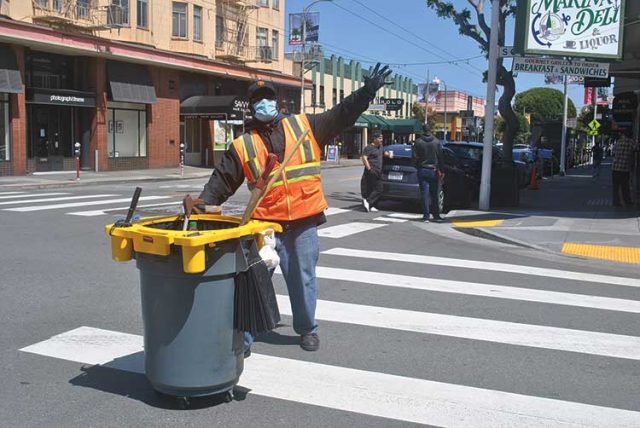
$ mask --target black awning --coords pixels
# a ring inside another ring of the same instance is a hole
[[[242,120],[244,118],[248,118],[250,114],[248,107],[248,101],[233,95],[220,95],[216,96],[193,96],[183,101],[180,106],[180,116],[190,116],[214,119]]]
[[[9,45],[0,44],[0,92],[9,93],[23,93],[22,81],[19,69],[18,68],[15,54]]]
[[[135,64],[110,61],[107,64],[107,75],[109,82],[111,96],[111,100],[121,102],[125,102],[149,104],[153,104],[157,101],[155,89],[146,66]]]

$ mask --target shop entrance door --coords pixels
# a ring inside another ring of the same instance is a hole
[[[36,171],[59,171],[64,170],[64,157],[70,158],[72,155],[73,135],[72,131],[73,119],[73,108],[41,105],[32,105],[31,124],[31,142],[33,150],[33,155],[36,160]]]

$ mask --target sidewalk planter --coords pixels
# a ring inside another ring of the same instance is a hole
[[[231,391],[243,371],[243,333],[233,328],[234,304],[234,278],[236,273],[248,270],[247,256],[256,236],[267,229],[282,230],[278,224],[253,220],[243,226],[238,226],[241,218],[206,214],[191,216],[190,220],[196,222],[198,230],[182,231],[183,216],[148,219],[127,227],[107,225],[105,231],[111,238],[113,260],[122,262],[135,259],[140,275],[142,313],[144,328],[145,372],[154,389],[164,394],[176,397],[181,408],[189,405],[188,398],[224,393],[227,401],[232,400]]]
[[[501,165],[499,168],[495,168],[492,173],[491,186],[491,207],[515,207],[519,206],[520,200],[520,188],[516,171],[514,167],[506,167]]]

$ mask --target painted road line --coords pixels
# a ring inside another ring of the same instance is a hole
[[[386,226],[385,224],[362,223],[356,222],[350,223],[323,228],[318,230],[318,236],[322,237],[333,238],[341,238],[363,232]]]
[[[357,270],[322,267],[318,266],[315,273],[318,278],[355,282],[370,285],[379,285],[388,287],[403,288],[495,298],[568,306],[633,313],[640,313],[640,301],[541,290],[489,284],[428,278]]]
[[[0,195],[11,195],[20,194],[24,194],[27,192],[0,192]]]
[[[0,202],[0,205],[7,205],[16,204],[31,203],[50,202],[57,201],[70,200],[89,199],[93,199],[103,197],[119,196],[115,194],[99,194],[97,195],[90,195],[76,196],[66,197],[68,196],[52,198],[32,199],[27,199],[16,201],[8,201]]]
[[[86,216],[88,217],[93,216],[107,215],[107,212],[123,210],[127,210],[130,208],[127,206],[125,207],[112,208],[101,210],[86,211],[70,212],[66,213],[67,215]],[[178,205],[182,205],[182,200],[164,203],[151,204],[139,205],[136,207],[139,209],[144,208],[165,206]]]
[[[517,323],[397,309],[318,300],[316,312],[316,318],[320,320],[435,335],[554,350],[636,360],[640,360],[640,337]],[[288,295],[276,295],[281,314],[292,316]]]
[[[463,220],[451,221],[451,223],[454,227],[461,228],[487,227],[493,227],[502,224],[505,220],[483,220],[479,221]]]
[[[394,218],[409,219],[407,220],[416,219],[422,219],[423,215],[422,214],[418,214],[398,213],[392,213],[387,215],[390,217]]]
[[[352,210],[338,208],[336,207],[329,207],[324,211],[325,215],[325,216],[329,216],[343,213],[351,211]]]
[[[393,217],[381,216],[383,217],[377,217],[372,220],[377,221],[393,223],[402,223],[408,221],[408,219],[395,218]]]
[[[385,260],[450,267],[463,268],[512,273],[573,280],[585,282],[591,282],[634,287],[640,287],[640,280],[632,278],[612,276],[546,268],[490,262],[410,254],[360,250],[343,248],[334,248],[321,252],[323,254]]]
[[[51,196],[55,196],[68,195],[69,193],[52,192],[52,193],[20,194],[16,195],[12,195],[6,196],[7,195],[0,196],[0,199],[6,200],[7,199],[13,199],[29,197]]]
[[[633,247],[611,246],[573,243],[565,242],[562,247],[562,253],[566,254],[575,255],[591,258],[611,261],[632,264],[640,264],[640,247]]]
[[[127,202],[131,200],[131,198],[121,198],[117,199],[112,199],[96,201],[92,201],[72,203],[59,204],[39,206],[32,206],[15,208],[3,209],[7,211],[23,212],[40,211],[51,209],[56,209],[77,207],[86,206],[91,206],[115,203]],[[140,201],[147,200],[156,200],[169,198],[169,196],[145,196],[139,198]]]
[[[486,389],[303,361],[253,353],[246,362],[238,385],[249,390],[251,394],[390,419],[439,426],[474,427],[521,426],[551,427],[566,426],[589,426],[610,427],[639,426],[640,413],[631,411]],[[140,336],[88,327],[81,327],[20,350],[25,352],[87,364],[96,364],[140,374],[144,373],[142,354],[144,340]]]

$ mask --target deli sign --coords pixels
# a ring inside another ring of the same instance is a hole
[[[517,46],[526,54],[556,55],[577,58],[597,58],[618,59],[622,57],[624,23],[624,12],[625,0],[518,0],[518,13],[516,34]]]

